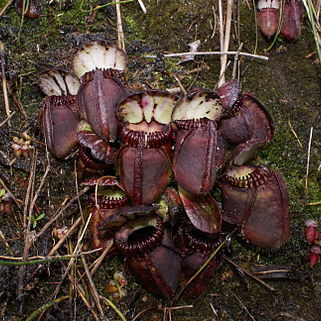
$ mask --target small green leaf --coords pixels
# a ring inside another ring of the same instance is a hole
[[[0,199],[6,192],[6,190],[4,189],[0,189]]]
[[[36,219],[36,221],[38,221],[45,217],[45,213],[41,213]]]

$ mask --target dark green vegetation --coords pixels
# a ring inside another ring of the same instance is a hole
[[[305,265],[308,246],[303,240],[304,221],[310,217],[321,223],[321,205],[306,205],[321,200],[320,172],[318,168],[321,162],[321,113],[320,68],[313,60],[316,56],[304,58],[314,50],[313,38],[305,21],[300,40],[293,43],[278,41],[270,52],[263,51],[271,44],[259,34],[257,53],[269,56],[268,62],[246,58],[241,58],[241,79],[243,90],[252,92],[266,107],[274,119],[276,130],[275,139],[259,155],[255,162],[282,171],[288,185],[292,218],[292,234],[290,239],[281,249],[264,251],[249,245],[238,236],[232,240],[233,260],[246,268],[259,264],[270,266],[276,265],[291,265],[298,275],[297,280],[268,281],[277,291],[271,292],[251,280],[247,291],[236,272],[228,278],[223,277],[233,269],[226,263],[220,270],[207,295],[192,303],[194,308],[172,311],[173,320],[215,320],[215,315],[208,304],[212,303],[220,316],[220,320],[252,320],[244,305],[256,320],[295,320],[321,320],[320,304],[321,298],[321,271],[320,264],[312,270]],[[36,85],[36,68],[32,62],[43,62],[70,68],[70,57],[79,45],[89,40],[104,39],[115,42],[117,38],[115,13],[113,7],[106,7],[94,12],[81,11],[81,1],[73,1],[69,5],[56,0],[43,8],[41,18],[33,21],[26,19],[22,22],[14,7],[9,8],[0,19],[0,38],[5,46],[6,76],[12,91],[21,101],[28,114],[28,119],[24,118],[10,98],[10,107],[17,112],[12,119],[12,127],[2,126],[0,145],[1,155],[0,176],[18,199],[24,200],[28,183],[31,160],[19,159],[9,168],[3,154],[11,160],[14,156],[11,148],[12,138],[27,129],[33,139],[42,141],[37,122],[39,103],[43,97]],[[198,39],[202,42],[200,51],[219,50],[218,30],[213,36],[212,26],[216,24],[212,9],[212,1],[156,0],[146,1],[147,15],[143,14],[137,2],[121,5],[126,47],[129,58],[128,85],[133,86],[139,82],[146,88],[168,88],[177,87],[177,83],[172,74],[185,77],[181,80],[185,88],[200,87],[213,88],[218,80],[220,61],[219,56],[202,56],[184,65],[177,65],[178,58],[152,60],[142,57],[147,54],[188,51],[188,43]],[[70,175],[74,165],[72,161],[61,163],[51,159],[52,168],[41,192],[37,205],[41,210],[35,217],[43,212],[47,215],[36,226],[37,231],[47,222],[65,198],[76,195],[76,186]],[[26,292],[26,316],[52,300],[51,295],[63,272],[64,262],[49,264],[50,275],[45,271],[32,281]],[[8,248],[0,237],[0,255],[22,256],[23,247],[23,228],[21,219],[24,203],[20,203],[21,211],[14,207],[13,214],[9,215],[0,214],[0,229],[8,241]],[[18,303],[16,299],[18,268],[0,267],[0,316],[5,320],[26,320],[18,315]],[[156,305],[158,301],[150,297],[148,302],[141,302],[142,291],[133,296],[139,288],[130,277],[129,294],[117,304],[123,312],[130,310],[126,315],[129,320],[140,311]],[[254,52],[255,44],[255,30],[254,13],[242,2],[241,11],[241,40],[244,44],[242,51]],[[114,259],[102,264],[94,279],[97,289],[104,294],[105,285],[112,276],[115,268],[122,263]],[[52,248],[52,238],[49,232],[35,244],[30,255],[45,255]],[[44,146],[34,143],[38,151],[35,189],[39,185],[44,171],[46,158]],[[72,319],[72,309],[67,300],[61,303],[61,316],[55,309],[51,313],[62,321]],[[57,226],[71,225],[72,217],[79,217],[78,206],[69,207]],[[307,153],[311,126],[314,128],[311,151],[311,159],[307,189],[305,188]],[[142,315],[139,320],[151,320],[152,316],[162,319],[163,311],[152,310]],[[79,301],[78,320],[91,320],[91,316]],[[69,284],[65,281],[59,296],[68,295]],[[85,1],[84,9],[89,9],[99,4],[95,1]],[[1,94],[0,123],[6,118]],[[238,48],[237,40],[232,36],[230,49],[234,50]],[[302,148],[292,133],[289,122],[301,140]],[[115,314],[111,311],[109,320],[117,320]],[[232,69],[231,65],[226,73],[229,80]],[[186,73],[196,68],[201,70],[191,74]],[[68,245],[70,249],[75,246],[75,239]],[[178,301],[174,306],[190,303]],[[59,253],[64,254],[67,250],[63,248]],[[1,8],[7,1],[0,1]],[[28,274],[34,269],[28,268]],[[86,200],[82,199],[84,207]]]

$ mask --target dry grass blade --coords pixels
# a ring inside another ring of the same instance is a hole
[[[126,53],[124,37],[124,33],[123,30],[121,14],[120,5],[119,3],[116,3],[116,7],[117,23],[117,30],[118,42],[117,40],[118,47]]]
[[[9,118],[8,123],[9,127],[11,125],[10,122],[10,117],[11,115],[9,103],[7,82],[5,74],[5,52],[4,45],[2,41],[0,41],[0,49],[1,67],[2,84],[4,101],[5,110],[7,117],[8,118]]]
[[[76,246],[74,250],[72,255],[76,257],[80,252],[82,247],[82,241],[85,234],[88,228],[88,226],[92,216],[92,214],[90,213],[86,222],[82,230],[79,231],[79,235]],[[69,273],[70,269],[72,268],[74,264],[76,259],[74,258],[72,258],[69,262],[69,263],[64,273],[61,278],[61,280],[55,290],[53,296],[54,297],[57,295],[64,280]]]
[[[231,27],[232,15],[233,3],[235,2],[232,0],[228,0],[227,2],[227,6],[226,21],[224,33],[224,41],[223,50],[221,51],[228,52],[230,40]],[[219,79],[218,87],[225,83],[225,76],[227,61],[227,55],[223,55],[221,61],[221,68],[220,72]]]
[[[84,256],[82,255],[81,257],[84,269],[89,283],[91,292],[97,308],[99,312],[100,316],[102,320],[106,320],[100,301],[100,298],[98,292],[94,283],[91,275],[86,261]]]
[[[29,220],[28,224],[31,224],[31,217],[37,200],[41,191],[47,176],[50,170],[50,165],[47,165],[46,169],[38,188],[33,198],[29,208]]]
[[[224,50],[224,26],[223,11],[222,0],[219,0],[218,5],[219,3],[219,33],[220,47],[220,51],[223,52]],[[221,67],[223,64],[223,55],[220,57],[221,61]]]
[[[255,0],[253,0],[254,15],[255,31],[255,41],[254,54],[257,52],[258,42],[258,33],[259,35],[258,24],[257,11],[256,9]]]
[[[242,271],[242,272],[250,277],[260,284],[267,288],[268,290],[272,291],[276,291],[275,288],[274,288],[259,278],[249,271],[245,269],[227,257],[225,256],[223,256],[224,259],[231,264]]]
[[[23,220],[23,224],[26,236],[27,232],[28,225],[30,230],[30,219],[29,221],[29,225],[27,222],[27,214],[29,206],[30,201],[32,197],[32,192],[34,185],[35,176],[36,164],[37,153],[36,150],[35,150],[32,155],[32,159],[30,173],[28,185],[25,197],[24,205]]]
[[[23,260],[26,260],[29,254],[29,250],[34,243],[34,238],[35,234],[30,232],[31,222],[30,217],[27,224],[27,214],[30,201],[32,197],[32,192],[34,187],[35,177],[36,165],[37,155],[37,151],[35,150],[32,156],[32,160],[28,186],[25,198],[24,210],[23,215],[24,239]],[[25,264],[19,268],[18,292],[18,298],[20,302],[20,313],[22,313],[24,309],[24,298],[23,294],[26,269]]]
[[[212,32],[212,33],[210,37],[213,38],[214,38],[216,32],[217,26],[217,19],[215,11],[215,7],[214,5],[211,7],[212,9],[214,24],[211,26]]]
[[[142,0],[138,0],[138,2],[141,8],[145,15],[147,12],[147,11],[145,6]]]
[[[217,312],[212,303],[209,303],[210,306],[212,311],[213,311],[214,314],[217,319],[219,319],[218,313]]]
[[[4,121],[0,123],[0,128],[4,125],[11,120],[11,119],[15,114],[16,112],[15,111],[11,113],[10,116],[7,117]]]
[[[310,133],[308,147],[307,158],[306,173],[305,182],[305,186],[306,196],[307,194],[308,185],[309,169],[310,165],[311,149],[313,133],[313,127],[310,128]]]
[[[86,187],[83,189],[75,196],[65,205],[64,204],[68,199],[65,200],[62,205],[62,208],[56,212],[56,214],[51,218],[49,222],[45,224],[45,226],[36,234],[37,238],[41,236],[47,230],[51,224],[55,222],[64,212],[67,208],[73,204],[79,197],[86,193],[89,189],[89,187]]]
[[[0,261],[0,265],[25,265],[41,263],[58,260],[69,260],[73,258],[77,258],[81,256],[87,255],[95,253],[99,251],[99,249],[93,249],[95,250],[86,251],[81,253],[77,255],[49,256],[36,256],[28,257],[28,260],[22,262],[23,258],[23,257],[4,256],[2,255],[0,256],[0,260],[8,260],[8,262],[6,262]],[[2,237],[1,234],[1,229],[0,232],[0,238]],[[7,263],[13,263],[11,264],[5,264]]]
[[[176,80],[181,91],[181,93],[182,91],[184,95],[187,95],[187,92],[180,80],[178,76],[175,74],[171,72],[170,71],[170,75]]]
[[[71,235],[82,221],[82,219],[80,216],[68,230],[61,239],[57,242],[53,248],[49,251],[48,256],[51,256],[55,254],[56,252],[70,235]]]
[[[307,320],[301,317],[299,317],[287,312],[281,312],[277,314],[272,317],[271,321],[274,320],[279,317],[284,317],[290,319],[288,320],[301,321],[305,321]]]
[[[249,311],[248,308],[247,308],[236,294],[230,290],[229,291],[237,300],[241,306],[246,312],[253,321],[257,321],[256,320],[253,316]]]
[[[103,260],[106,256],[111,248],[113,244],[113,240],[110,240],[106,242],[105,247],[103,252],[99,257],[94,263],[92,268],[91,269],[90,274],[93,275],[97,270],[101,264]]]
[[[3,188],[5,189],[8,194],[9,192],[10,197],[11,197],[18,208],[20,210],[22,209],[21,204],[22,203],[24,202],[16,198],[9,188],[8,187],[0,177],[0,183],[2,187]]]
[[[14,103],[18,108],[25,118],[28,119],[29,117],[23,105],[20,100],[15,94],[11,93],[11,96]]]
[[[23,223],[24,227],[24,242],[23,257],[24,262],[28,258],[30,249],[36,240],[37,238],[35,232],[31,231],[31,219],[33,212],[38,196],[39,196],[45,181],[50,169],[50,165],[47,166],[45,172],[43,176],[36,192],[32,198],[34,188],[35,180],[36,167],[37,155],[37,150],[35,150],[33,154],[32,166],[30,175],[29,180],[28,188],[25,200],[24,215]],[[25,275],[26,269],[25,265],[20,267],[19,273],[18,292],[18,296],[22,297],[23,290],[25,279]],[[23,309],[23,301],[22,305],[19,307]],[[28,211],[28,217],[26,216]]]
[[[85,291],[84,290],[81,285],[76,283],[76,288],[77,292],[81,298],[85,305],[91,313],[94,319],[98,321],[99,321],[99,317],[98,316],[94,310],[92,306],[88,301],[86,297]]]
[[[136,321],[140,316],[149,311],[154,309],[158,309],[157,308],[156,306],[151,306],[153,307],[149,307],[142,310],[136,314],[132,320],[132,321]]]
[[[307,13],[308,19],[309,20],[312,31],[313,37],[314,37],[315,45],[318,53],[320,68],[321,66],[321,38],[320,33],[321,35],[321,27],[319,19],[319,16],[320,12],[318,11],[316,12],[313,2],[310,0],[302,0],[304,6]],[[320,6],[320,1],[319,4]]]
[[[233,66],[232,79],[236,79],[236,75],[239,68],[239,54],[237,54],[236,56],[235,54]],[[242,49],[243,45],[243,43],[241,43],[238,49],[238,52]],[[240,75],[240,72],[238,72],[238,75]]]
[[[10,6],[14,1],[15,0],[9,0],[3,7],[0,11],[0,18]]]
[[[296,139],[300,147],[303,148],[303,143],[302,145],[301,141],[298,136],[293,127],[289,119],[288,121],[289,127],[292,133]]]

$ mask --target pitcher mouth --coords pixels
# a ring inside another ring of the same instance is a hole
[[[146,215],[148,216],[141,217],[133,221],[129,221],[123,225],[115,235],[114,240],[115,245],[118,250],[127,257],[143,257],[145,256],[159,246],[162,242],[164,231],[163,223],[161,218],[157,215]]]
[[[227,173],[222,178],[229,184],[236,187],[245,188],[257,187],[261,185],[266,183],[271,176],[271,172],[267,168],[263,166],[236,166],[230,169],[229,169]]]
[[[190,224],[187,225],[183,227],[183,237],[185,245],[198,252],[208,255],[212,254],[215,249],[220,245],[221,241],[221,240],[218,234],[212,234],[203,232],[195,228]]]
[[[97,185],[97,189],[95,193],[91,193],[88,197],[89,203],[93,206],[97,206],[101,209],[113,209],[121,207],[128,205],[130,201],[122,187],[114,176],[104,176],[104,177],[87,179],[82,185],[96,187]]]
[[[146,148],[157,148],[162,146],[170,142],[172,138],[172,129],[170,125],[148,124],[144,122],[139,125],[127,124],[123,126],[120,133],[120,137],[121,141],[131,147],[138,147],[138,146]],[[142,130],[139,130],[141,126]]]

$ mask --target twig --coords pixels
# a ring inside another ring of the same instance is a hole
[[[62,297],[61,297],[45,304],[39,308],[31,314],[29,316],[25,321],[31,321],[38,315],[48,309],[54,305],[59,303],[65,300],[70,298],[70,296],[64,296]]]
[[[78,177],[77,164],[77,160],[75,160],[74,163],[74,178],[75,186],[77,194],[78,196],[79,190]],[[77,200],[79,211],[80,209],[80,216],[83,222],[85,221],[82,207],[81,202],[79,196]]]
[[[300,140],[297,134],[292,126],[291,122],[290,121],[289,119],[288,122],[290,129],[294,136],[297,140],[298,143],[301,148],[303,148],[303,145]]]
[[[38,197],[41,191],[45,181],[50,169],[50,165],[48,165],[43,176],[36,192],[30,204],[29,209],[28,221],[27,228],[27,232],[25,238],[26,241],[24,251],[23,258],[25,261],[28,256],[29,250],[32,245],[36,240],[35,235],[33,232],[31,236],[30,230],[31,226],[31,219],[33,211],[34,208]],[[37,156],[37,153],[35,153],[35,157],[34,158],[36,163]],[[35,171],[36,165],[34,165],[34,172],[33,176],[36,176],[35,175]],[[34,181],[34,177],[33,178],[32,180]]]
[[[0,265],[15,265],[17,266],[34,264],[45,263],[50,261],[69,260],[73,258],[76,258],[82,255],[87,255],[92,254],[100,250],[98,249],[93,249],[95,250],[86,251],[76,255],[72,255],[56,256],[55,257],[51,256],[38,256],[30,257],[26,260],[23,260],[23,257],[0,256],[0,260],[9,260],[7,261],[0,261]],[[20,261],[18,262],[15,261]]]
[[[235,293],[230,290],[229,291],[237,300],[242,307],[247,313],[253,321],[256,321],[252,314],[251,314],[247,308]]]
[[[5,110],[6,114],[9,119],[8,121],[8,125],[11,126],[10,121],[10,117],[11,115],[9,103],[8,93],[7,82],[5,74],[5,62],[4,45],[2,41],[0,41],[0,52],[1,64],[2,82],[3,91],[4,101]]]
[[[4,6],[1,10],[0,13],[0,17],[3,15],[8,8],[13,2],[15,0],[9,0]]]
[[[17,42],[19,45],[20,41],[21,35],[23,27],[25,15],[27,12],[29,8],[30,2],[30,0],[23,0],[23,4],[21,12],[21,19],[19,28],[17,38]]]
[[[204,52],[198,52],[192,53],[196,56],[201,55],[237,55],[249,57],[267,61],[268,59],[269,61],[269,57],[260,55],[253,54],[245,52],[231,51],[208,51]],[[166,58],[180,57],[192,54],[190,52],[181,52],[183,53],[178,53],[164,54],[163,56]],[[142,56],[142,58],[152,58],[154,59],[158,57],[155,55],[145,55],[147,56]]]
[[[70,205],[74,203],[74,201],[78,199],[78,197],[82,196],[84,194],[88,191],[89,187],[86,187],[83,189],[75,196],[65,205],[58,211],[42,229],[38,232],[36,236],[37,238],[41,236],[47,230],[49,226],[59,218]],[[64,202],[67,201],[66,199]]]
[[[253,0],[254,15],[255,31],[255,41],[254,54],[256,53],[258,45],[258,30],[257,15],[257,11],[255,3],[255,0]]]
[[[186,94],[187,96],[187,92],[181,82],[178,76],[171,72],[170,71],[170,75],[177,81],[179,87],[185,96]]]
[[[231,20],[233,4],[233,0],[228,0],[227,2],[227,6],[226,23],[224,33],[224,47],[223,51],[227,52],[229,48],[230,39],[231,27]],[[221,64],[220,77],[219,75],[220,80],[218,84],[218,87],[225,83],[225,75],[227,60],[227,54],[223,55],[221,60]]]
[[[36,203],[38,197],[40,193],[45,181],[50,169],[50,165],[51,164],[47,165],[46,169],[41,181],[37,190],[30,205],[29,210],[29,224],[31,224],[31,220],[30,219],[32,215],[34,207]]]
[[[6,123],[11,120],[11,119],[14,115],[16,112],[14,111],[10,114],[11,115],[7,117],[4,121],[0,123],[0,128]]]
[[[212,311],[213,311],[214,314],[217,319],[219,319],[219,317],[216,310],[213,305],[212,303],[209,303],[210,306]]]
[[[117,40],[118,47],[126,53],[124,38],[124,34],[122,24],[121,12],[120,8],[120,4],[118,3],[116,3],[116,7],[117,23],[117,28],[118,42]]]
[[[189,308],[193,308],[195,306],[191,305],[184,305],[180,306],[172,307],[167,307],[166,309],[171,311],[183,309]]]
[[[211,8],[212,8],[213,18],[213,23],[214,23],[212,27],[212,33],[210,37],[213,39],[215,35],[217,27],[217,20],[215,10],[214,4]]]
[[[13,261],[4,261],[0,260],[0,266],[23,266],[36,264],[40,264],[49,262],[54,261],[68,261],[75,257],[53,257],[51,258],[43,259],[31,260],[15,262]]]
[[[28,206],[32,196],[32,192],[34,184],[35,178],[36,165],[37,155],[36,149],[33,153],[31,170],[30,173],[28,186],[27,190],[24,204],[23,219],[24,235],[24,239],[23,260],[26,260],[29,254],[29,251],[32,245],[34,244],[35,238],[34,239],[35,233],[30,233],[31,223],[31,216],[30,216],[27,224],[27,218]],[[20,313],[22,313],[24,309],[24,298],[23,294],[26,270],[26,266],[22,265],[19,269],[18,290],[18,300],[20,303]]]
[[[80,231],[80,236],[78,237],[76,246],[73,252],[73,255],[75,255],[79,253],[82,247],[82,245],[81,243],[84,236],[86,232],[90,221],[92,216],[91,212],[89,215],[82,231]],[[54,292],[53,296],[55,297],[59,291],[60,287],[61,287],[62,283],[68,274],[75,260],[75,258],[72,258],[69,262],[69,263],[63,275],[62,275],[60,283],[59,283]]]
[[[241,51],[243,46],[243,44],[241,41],[241,0],[237,0],[236,15],[235,20],[236,25],[235,32],[237,39],[237,43],[239,47],[238,46],[238,51]],[[238,54],[234,59],[234,60],[232,79],[236,79],[239,83],[240,82],[241,74],[241,63],[239,57],[239,55]],[[254,50],[254,54],[256,53]],[[235,66],[235,70],[234,72],[234,68]],[[237,59],[235,59],[236,58],[237,56]]]
[[[92,270],[91,268],[90,274],[93,275],[99,267],[111,248],[113,244],[113,240],[109,240],[105,245],[105,248],[103,252],[95,262],[93,265]]]
[[[37,153],[35,150],[32,155],[32,164],[30,172],[29,180],[24,203],[23,221],[23,225],[25,230],[29,226],[30,229],[30,220],[28,225],[27,223],[27,215],[28,207],[30,200],[32,196],[32,192],[34,181],[36,165],[36,161]],[[29,233],[25,231],[25,233],[25,234]]]
[[[233,261],[229,258],[223,255],[223,258],[228,262],[239,269],[243,271],[242,272],[252,278],[259,283],[265,287],[269,290],[271,291],[275,291],[277,290],[259,278],[257,277],[249,271],[245,269]]]
[[[222,0],[219,0],[219,33],[220,47],[220,51],[223,52],[224,50],[224,26],[223,15],[223,11]],[[221,62],[221,67],[223,63],[223,56],[222,54],[220,58]]]
[[[149,307],[142,310],[136,314],[132,320],[132,321],[136,321],[141,315],[151,310],[156,309],[158,308],[155,306],[151,306],[153,307]]]
[[[217,89],[215,88],[219,86],[219,83],[221,83],[221,78],[219,78],[218,82],[214,89]],[[227,63],[226,67],[226,71],[227,69],[231,63],[230,59]],[[223,76],[223,78],[225,74],[223,72],[221,76]]]
[[[100,297],[96,288],[91,275],[86,261],[84,256],[82,254],[81,257],[84,269],[85,269],[86,274],[92,294],[94,300],[98,310],[100,314],[101,319],[105,320],[105,316],[100,302]]]
[[[306,319],[302,318],[286,312],[282,312],[278,313],[273,316],[272,315],[271,321],[277,318],[278,317],[285,317],[290,319],[291,321],[291,319],[295,321],[306,321]]]
[[[82,222],[82,218],[80,216],[68,230],[64,235],[50,251],[49,250],[48,256],[51,256],[55,254],[56,252],[64,242],[67,238],[68,237],[72,234],[78,225]]]
[[[314,38],[315,44],[318,53],[319,63],[321,67],[321,46],[320,29],[321,27],[319,23],[318,16],[316,12],[313,4],[311,0],[302,0],[303,3],[309,20],[312,31],[312,33]]]
[[[166,321],[167,319],[170,321],[172,321],[172,313],[170,312],[177,310],[185,309],[189,308],[193,308],[193,305],[183,305],[181,306],[171,307],[167,307],[165,306],[163,310],[164,312],[163,316],[163,320]],[[168,318],[167,317],[168,315]]]
[[[12,95],[11,94],[12,98],[12,99],[14,103],[18,108],[25,118],[28,119],[29,117],[22,103],[21,102],[18,97],[16,97],[13,93]]]
[[[235,54],[233,66],[232,79],[236,79],[237,68],[238,66],[239,58],[239,54],[237,54],[236,56]],[[243,45],[243,43],[240,43],[240,45],[238,49],[238,52],[242,49]]]
[[[52,257],[61,246],[67,238],[69,236],[70,236],[75,229],[82,221],[81,217],[79,217],[76,221],[71,227],[50,251],[48,252],[47,257]],[[39,271],[43,266],[41,263],[31,274],[27,280],[26,283],[30,282],[30,281]],[[0,259],[2,258],[0,255]],[[31,259],[33,258],[28,258]]]
[[[21,200],[17,199],[14,195],[6,185],[2,179],[0,177],[0,183],[2,187],[3,188],[5,189],[8,194],[9,192],[10,197],[12,198],[19,210],[21,210],[21,206],[19,202],[23,202]]]
[[[86,298],[85,292],[81,285],[77,283],[76,284],[76,288],[78,293],[86,306],[93,316],[93,317],[96,321],[100,321],[100,320],[93,308],[90,304]]]
[[[309,142],[308,147],[307,162],[306,169],[305,186],[306,193],[307,193],[308,185],[309,168],[310,164],[311,149],[313,133],[313,127],[311,127],[310,132]]]
[[[145,15],[147,12],[147,11],[145,6],[142,0],[138,0],[138,2],[141,8]]]

